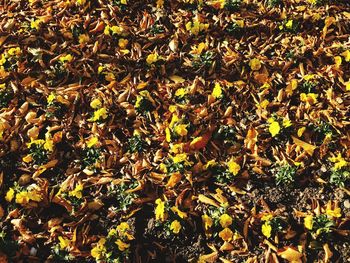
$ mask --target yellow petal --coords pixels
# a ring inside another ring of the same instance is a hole
[[[272,136],[273,137],[275,137],[278,133],[279,135],[279,133],[281,129],[279,123],[277,121],[273,121],[270,125],[269,127],[269,131]]]

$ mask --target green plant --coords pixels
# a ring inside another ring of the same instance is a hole
[[[5,84],[3,84],[3,87],[0,83],[0,108],[7,107],[12,99],[14,95],[13,90],[10,88],[5,86]]]
[[[220,183],[225,184],[232,182],[233,178],[232,174],[226,169],[226,167],[219,165],[213,165],[215,166],[211,166],[208,170],[212,173],[214,178],[216,182]]]
[[[350,179],[350,172],[345,168],[338,170],[332,169],[330,177],[330,183],[335,185],[338,187],[345,187],[346,182]]]
[[[288,164],[276,168],[274,174],[277,186],[278,185],[288,185],[294,182],[297,170],[297,168]]]
[[[226,0],[225,3],[225,7],[224,5],[225,9],[226,9],[230,11],[238,11],[240,9],[242,1],[240,0]]]
[[[127,7],[127,4],[126,6],[125,1],[119,0],[113,0],[113,4],[119,7],[120,9],[120,11],[126,11]]]
[[[214,139],[231,142],[233,142],[235,138],[236,134],[235,130],[233,127],[225,125],[221,125],[214,134]]]
[[[153,110],[154,108],[154,107],[151,101],[145,97],[142,97],[138,102],[137,100],[136,106],[135,106],[138,113],[143,114],[144,114]]]
[[[143,141],[141,136],[139,135],[133,135],[128,141],[128,150],[132,153],[138,152],[142,152],[144,147],[146,146],[145,142]]]
[[[315,0],[311,1],[312,3],[312,5],[319,6],[323,5],[327,3],[327,0]]]
[[[138,196],[135,192],[130,193],[126,191],[136,187],[138,183],[139,182],[135,181],[133,182],[124,182],[120,184],[116,185],[112,184],[111,187],[108,192],[108,196],[113,196],[114,199],[116,204],[117,204],[117,208],[115,210],[116,212],[121,211],[125,212],[132,205],[134,201]]]
[[[283,3],[282,0],[269,0],[268,3],[268,4],[270,7],[274,7],[282,4]]]
[[[237,36],[241,34],[242,32],[242,28],[235,22],[229,22],[225,29],[230,35],[235,35]]]
[[[53,260],[55,260],[55,262],[70,262],[74,260],[74,256],[69,253],[70,252],[65,249],[60,249],[60,245],[58,243],[51,248]]]
[[[19,246],[17,242],[12,240],[12,238],[11,237],[7,235],[5,231],[7,230],[6,228],[2,227],[2,229],[0,232],[0,250],[8,256],[15,256],[17,250]]]
[[[165,31],[165,29],[163,25],[159,24],[155,24],[157,23],[153,24],[150,28],[150,33],[154,35],[158,34],[166,32]]]
[[[321,214],[313,218],[313,223],[311,231],[311,234],[314,239],[320,239],[322,240],[327,239],[328,235],[332,232],[332,228],[334,225],[334,221],[325,214]]]
[[[178,172],[182,173],[184,172],[191,167],[191,166],[186,163],[185,161],[176,163],[170,159],[166,161],[165,164],[167,168],[167,172],[170,173]]]
[[[300,88],[300,92],[309,93],[316,93],[316,89],[319,84],[319,82],[317,80],[313,79],[309,80],[304,80],[301,84]]]
[[[199,55],[193,55],[193,57],[192,66],[197,69],[204,67],[209,67],[213,64],[215,55],[214,53],[210,51],[207,51]]]
[[[82,155],[83,159],[82,160],[82,164],[84,168],[86,167],[90,167],[94,165],[100,158],[101,154],[101,150],[100,148],[92,147],[91,148],[87,148],[83,150]]]
[[[35,164],[41,165],[47,162],[48,160],[48,151],[43,148],[45,147],[41,144],[38,144],[32,143],[29,148],[29,152]]]

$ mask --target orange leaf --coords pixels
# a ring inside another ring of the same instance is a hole
[[[182,177],[180,173],[175,173],[171,174],[171,175],[166,185],[166,187],[173,188],[177,183],[181,181],[181,177]]]
[[[202,136],[196,138],[192,140],[192,142],[190,144],[190,148],[194,150],[199,150],[205,147],[209,141],[211,137],[211,132],[208,132]]]

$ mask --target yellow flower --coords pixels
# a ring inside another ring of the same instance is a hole
[[[172,119],[169,125],[169,128],[172,128],[175,124],[176,123],[180,120],[178,116],[176,115],[178,114],[173,114],[172,117]]]
[[[178,154],[173,157],[173,161],[174,163],[178,163],[182,162],[187,161],[188,156],[187,155],[186,153],[181,153],[183,154]]]
[[[223,92],[222,91],[221,85],[218,83],[216,83],[212,92],[212,96],[217,99],[221,97]]]
[[[176,90],[175,95],[177,97],[181,98],[183,97],[188,93],[186,89],[184,88],[180,88]]]
[[[345,83],[346,87],[346,91],[350,91],[350,79],[349,81]]]
[[[167,166],[163,163],[162,162],[159,166],[160,171],[164,173],[167,173]]]
[[[45,140],[41,139],[33,140],[31,137],[31,142],[29,143],[27,143],[27,147],[30,148],[32,144],[35,144],[41,146],[45,144]]]
[[[28,192],[28,197],[30,200],[38,202],[42,200],[42,196],[35,190],[32,190]]]
[[[65,55],[67,56],[61,56],[59,59],[59,61],[63,63],[67,62],[71,62],[73,60],[73,56],[70,54]]]
[[[25,191],[22,191],[18,193],[17,192],[15,202],[19,204],[25,205],[25,204],[29,203],[30,199],[29,196],[29,192]]]
[[[165,212],[165,203],[166,202],[162,201],[159,197],[155,202],[157,205],[155,209],[155,212],[156,220],[159,220],[164,222],[166,220],[166,216],[167,216]]]
[[[281,128],[278,122],[277,121],[273,121],[269,126],[269,131],[273,138],[274,137],[280,132]]]
[[[202,42],[197,45],[192,46],[191,48],[192,50],[191,49],[190,54],[194,54],[199,55],[205,50],[208,48],[207,44],[203,42]]]
[[[98,74],[101,74],[104,69],[104,66],[100,65],[98,68]]]
[[[87,147],[90,148],[94,146],[99,142],[98,137],[94,136],[95,137],[91,137],[87,142]]]
[[[197,17],[193,20],[193,22],[190,22],[186,23],[185,28],[186,26],[186,30],[190,31],[192,34],[197,35],[199,34],[199,32],[207,30],[209,28],[209,24],[205,24],[200,22]]]
[[[263,221],[268,221],[272,219],[273,217],[274,216],[270,213],[267,213],[265,214],[261,217],[262,222]]]
[[[179,208],[175,206],[173,206],[172,208],[171,206],[171,211],[175,213],[181,218],[182,218],[182,219],[187,217],[187,214],[186,213],[181,211],[180,209],[179,211]]]
[[[302,102],[306,102],[312,105],[313,104],[317,103],[317,100],[318,94],[312,93],[307,93],[309,94],[303,93],[300,94],[300,99]]]
[[[94,110],[93,117],[88,120],[97,121],[98,121],[106,119],[108,117],[106,107],[105,109],[104,107],[99,109],[95,111]]]
[[[171,142],[171,133],[169,128],[167,127],[165,130],[166,136],[166,140],[167,142]]]
[[[170,147],[171,148],[170,151],[175,154],[177,154],[181,152],[182,152],[184,144],[185,143],[178,143],[176,144],[171,144]]]
[[[330,161],[334,163],[334,168],[335,170],[339,170],[348,165],[348,162],[342,157],[341,153],[337,153],[339,154],[335,157],[333,157],[329,158]]]
[[[286,24],[285,25],[286,28],[288,29],[292,29],[293,25],[293,20],[288,20]]]
[[[16,56],[20,55],[21,51],[20,47],[15,47],[17,48],[10,48],[7,52],[8,55],[11,56]]]
[[[128,40],[123,38],[120,38],[118,41],[118,46],[123,49],[125,49],[128,43]]]
[[[306,0],[311,4],[316,5],[317,4],[317,0]]]
[[[261,67],[261,63],[259,59],[255,58],[251,60],[250,59],[249,65],[251,69],[251,70],[256,71],[258,71]]]
[[[334,57],[335,64],[338,69],[342,63],[342,58],[339,56],[335,56],[337,57]]]
[[[266,221],[262,226],[261,231],[262,229],[262,234],[268,238],[272,237],[271,236],[272,228],[268,221]]]
[[[121,0],[120,3],[126,5],[127,5],[127,0]]]
[[[216,165],[217,163],[214,159],[209,161],[208,161],[204,167],[206,168],[204,169],[207,169]]]
[[[32,20],[30,24],[31,29],[39,30],[40,26],[40,23],[43,22],[39,19],[35,20]]]
[[[69,192],[69,196],[72,196],[77,198],[80,199],[82,198],[82,194],[83,186],[80,182],[79,184],[77,184],[74,190],[70,191]]]
[[[86,2],[86,0],[76,0],[76,3],[79,5],[84,5]]]
[[[210,229],[209,228],[213,225],[213,221],[208,215],[204,214],[203,216],[202,214],[202,219],[204,226],[204,227],[206,231]]]
[[[169,111],[172,113],[176,111],[177,107],[176,105],[170,105],[169,107]]]
[[[107,251],[105,246],[106,240],[105,238],[101,238],[97,244],[91,251],[91,256],[98,260],[102,259]]]
[[[176,126],[175,126],[174,130],[178,135],[182,136],[186,136],[188,132],[187,127],[189,125],[185,124],[180,124]]]
[[[207,4],[217,9],[223,9],[225,7],[226,1],[227,0],[211,0],[213,1],[208,1],[208,3]]]
[[[113,26],[109,28],[111,29],[109,30],[111,30],[113,34],[117,34],[119,35],[123,34],[124,30],[122,27],[118,26]]]
[[[53,151],[54,144],[52,139],[46,139],[44,146],[44,149],[48,151]]]
[[[44,149],[51,152],[52,150],[53,152],[54,143],[52,139],[51,135],[48,131],[45,135],[46,139],[45,137]]]
[[[239,164],[237,163],[232,159],[229,159],[231,160],[227,162],[227,164],[229,172],[233,174],[233,175],[237,175],[241,168]]]
[[[0,65],[2,65],[6,63],[6,58],[4,54],[1,54],[0,61]]]
[[[176,234],[178,234],[179,233],[181,229],[181,225],[179,221],[178,220],[174,220],[171,224],[170,226],[170,230],[174,231],[172,232]]]
[[[108,233],[108,237],[112,237],[117,235],[117,230],[115,229],[110,229]]]
[[[120,251],[124,251],[130,247],[130,244],[124,243],[121,239],[117,239],[117,241],[115,243],[117,244],[118,248]]]
[[[350,62],[350,50],[347,50],[342,53],[341,54],[345,59],[346,62]]]
[[[116,227],[118,228],[116,228],[118,232],[123,233],[128,230],[130,229],[130,227],[128,223],[126,222],[122,222]]]
[[[232,233],[231,229],[227,228],[225,228],[219,233],[219,237],[224,241],[229,242],[232,240],[233,236],[233,231]]]
[[[223,228],[225,228],[231,225],[232,223],[232,217],[225,213],[226,214],[221,215],[219,220],[220,224]]]
[[[7,192],[5,197],[6,201],[11,202],[13,200],[15,192],[13,188],[10,188]]]
[[[83,44],[89,42],[90,39],[88,35],[86,34],[83,34],[79,35],[79,44]]]
[[[307,215],[304,219],[304,225],[306,229],[312,230],[313,226],[313,216],[311,215]]]
[[[55,100],[56,96],[54,93],[50,93],[48,97],[47,98],[47,103],[51,103]]]
[[[262,108],[262,109],[266,109],[270,102],[266,99],[262,101],[258,106]]]
[[[159,57],[157,53],[152,53],[148,55],[146,59],[147,64],[150,65],[158,61]]]
[[[338,207],[339,208],[335,208],[333,211],[331,208],[327,208],[326,210],[326,214],[331,217],[333,217],[340,218],[341,216],[341,209]]]
[[[125,237],[129,240],[133,240],[134,238],[134,236],[129,233],[130,227],[128,223],[126,222],[121,222],[117,227],[116,229],[119,235],[119,236],[124,237]]]
[[[283,127],[287,127],[285,128],[292,126],[292,124],[290,120],[285,118],[284,120],[283,118],[283,124],[282,122]]]
[[[62,248],[62,250],[69,247],[71,242],[70,241],[70,240],[61,236],[58,237],[60,244],[59,242],[60,248],[61,250]]]
[[[96,109],[101,107],[102,106],[102,102],[97,98],[93,100],[92,100],[90,104],[91,108]]]
[[[135,102],[135,105],[134,105],[136,109],[140,108],[141,104],[141,103],[144,98],[143,96],[138,95]]]
[[[302,78],[306,81],[309,81],[315,79],[316,77],[316,75],[314,74],[308,74],[306,75]]]
[[[306,129],[306,127],[302,127],[298,129],[297,133],[298,137],[301,137],[304,132]]]

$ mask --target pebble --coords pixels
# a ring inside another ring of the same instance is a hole
[[[346,199],[344,202],[344,207],[349,209],[350,207],[350,203],[349,199]]]

